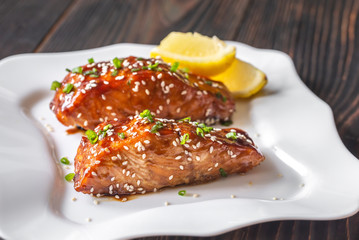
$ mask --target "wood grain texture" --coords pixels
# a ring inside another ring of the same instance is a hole
[[[53,25],[61,16],[64,11],[70,4],[70,0],[57,1],[37,0],[1,0],[0,3],[0,59],[1,59],[7,56],[20,53],[33,52]]]
[[[275,49],[285,52],[290,55],[303,82],[318,96],[330,105],[333,110],[336,126],[345,146],[359,159],[359,21],[358,17],[359,7],[359,0],[226,0],[222,1],[218,0],[146,0],[98,1],[92,0],[62,1],[26,0],[0,1],[0,34],[0,44],[7,47],[1,50],[0,57],[21,52],[47,52],[66,51],[92,48],[122,42],[147,43],[156,44],[171,31],[195,31],[208,35],[216,35],[222,39],[240,41],[256,47]],[[359,239],[359,213],[349,218],[332,221],[280,221],[258,224],[210,238],[200,237],[161,236],[139,239],[143,240],[175,240],[239,239],[243,240],[258,239],[294,240],[309,239]],[[40,6],[46,11],[39,11]],[[23,14],[25,8],[27,12]]]

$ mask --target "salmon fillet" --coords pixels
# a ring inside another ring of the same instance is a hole
[[[75,158],[75,169],[74,186],[77,191],[98,196],[108,195],[110,196],[136,194],[143,194],[147,192],[154,192],[160,189],[185,184],[204,183],[227,175],[246,172],[261,163],[265,159],[246,132],[235,128],[220,129],[208,127],[204,124],[192,121],[188,118],[178,121],[159,118],[154,118],[149,111],[145,111],[138,115],[122,120],[103,123],[96,127],[95,131],[87,130],[87,137],[83,136]]]
[[[222,83],[210,80],[210,79],[185,72],[158,59],[144,59],[131,56],[126,58],[103,62],[87,64],[74,69],[66,75],[60,86],[56,90],[55,96],[50,104],[50,108],[61,123],[67,126],[79,126],[85,129],[92,129],[102,122],[112,120],[122,120],[134,115],[145,109],[149,109],[152,113],[161,118],[180,119],[190,115],[193,120],[203,121],[207,124],[212,124],[219,120],[226,121],[230,119],[234,109],[234,101],[228,90]]]

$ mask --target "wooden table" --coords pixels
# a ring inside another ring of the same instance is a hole
[[[359,158],[359,22],[358,14],[359,0],[277,0],[231,0],[220,1],[208,0],[204,1],[196,0],[125,0],[121,1],[69,0],[50,1],[46,0],[0,0],[0,59],[10,55],[28,52],[55,52],[85,49],[123,42],[158,44],[161,39],[172,31],[196,31],[209,36],[216,35],[222,39],[243,42],[255,47],[275,49],[285,52],[291,56],[302,80],[313,92],[330,105],[333,110],[336,125],[342,141],[355,156]],[[349,218],[332,221],[278,221],[254,225],[211,238],[218,239],[359,239],[359,213]],[[141,239],[210,239],[193,237],[173,237],[162,236]]]

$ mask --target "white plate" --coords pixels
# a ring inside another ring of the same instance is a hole
[[[237,102],[233,126],[247,130],[265,155],[266,159],[261,165],[245,175],[233,176],[207,184],[169,189],[158,193],[141,196],[128,202],[100,199],[100,204],[95,206],[93,197],[76,192],[71,185],[63,180],[64,174],[72,171],[58,163],[61,156],[67,156],[73,161],[81,134],[66,135],[66,128],[59,123],[48,107],[54,93],[49,90],[52,80],[62,80],[66,69],[81,65],[93,56],[96,61],[111,59],[115,56],[126,56],[131,55],[148,57],[152,45],[120,44],[89,50],[64,53],[24,54],[3,59],[0,64],[0,236],[11,239],[122,239],[154,235],[181,235],[204,236],[214,235],[259,222],[288,219],[335,219],[350,216],[358,211],[359,187],[359,161],[346,150],[338,135],[330,108],[306,88],[297,75],[291,59],[279,51],[257,49],[235,42],[229,42],[237,47],[237,57],[249,62],[261,69],[267,74],[269,82],[264,91],[254,98]],[[199,194],[198,198],[178,196],[177,192],[184,188],[189,193]],[[50,125],[55,132],[47,132]],[[74,196],[78,201],[71,201]],[[165,206],[166,200],[171,205]]]

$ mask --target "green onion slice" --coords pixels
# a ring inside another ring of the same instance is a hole
[[[187,195],[186,194],[186,190],[180,190],[178,193],[178,195],[183,196]]]
[[[173,72],[175,72],[177,69],[180,63],[178,62],[174,62],[171,67],[170,71]]]
[[[191,117],[187,117],[182,119],[181,119],[178,121],[189,122],[191,121]]]
[[[74,85],[70,83],[69,83],[67,84],[66,84],[63,90],[63,92],[68,94],[69,93],[73,90]]]
[[[189,134],[187,133],[183,135],[181,141],[181,145],[184,145],[189,139]]]
[[[121,132],[123,133],[118,133],[118,134],[121,139],[125,139],[126,135],[125,137],[125,133]]]
[[[67,165],[71,164],[70,163],[70,162],[67,157],[62,157],[60,160],[61,163]]]
[[[93,58],[89,58],[88,61],[89,65],[90,64],[94,63],[94,59]]]
[[[228,175],[223,168],[220,168],[219,171],[221,176],[223,177],[227,177]]]
[[[70,173],[66,175],[65,178],[66,181],[71,182],[73,179],[75,175],[75,173]]]
[[[150,122],[154,122],[153,117],[155,117],[151,114],[150,110],[147,109],[145,110],[141,113],[140,112],[140,117],[143,118],[147,118]]]
[[[86,133],[85,133],[91,144],[95,144],[98,140],[98,135],[92,130],[87,130]]]
[[[50,88],[52,90],[56,90],[56,89],[61,87],[61,83],[57,81],[53,81]]]
[[[155,125],[154,124],[150,131],[151,133],[155,133],[158,132],[159,129],[163,128],[163,123],[159,121],[157,121]]]
[[[116,70],[112,72],[111,75],[112,76],[117,76],[118,72],[118,70]]]
[[[74,73],[82,74],[83,70],[83,68],[81,67],[75,67],[77,68],[73,68],[72,71]]]
[[[223,121],[219,122],[221,123],[221,125],[225,126],[229,126],[234,123],[230,120],[227,121]]]
[[[131,69],[131,72],[136,72],[140,70],[139,68],[135,68]]]
[[[122,60],[121,60],[116,57],[112,60],[113,63],[115,68],[117,69],[121,68],[122,62]]]
[[[204,137],[204,132],[202,128],[197,127],[196,131],[197,135],[202,136],[200,137]]]
[[[234,140],[238,139],[237,138],[237,133],[235,132],[230,132],[226,134],[226,138]]]

